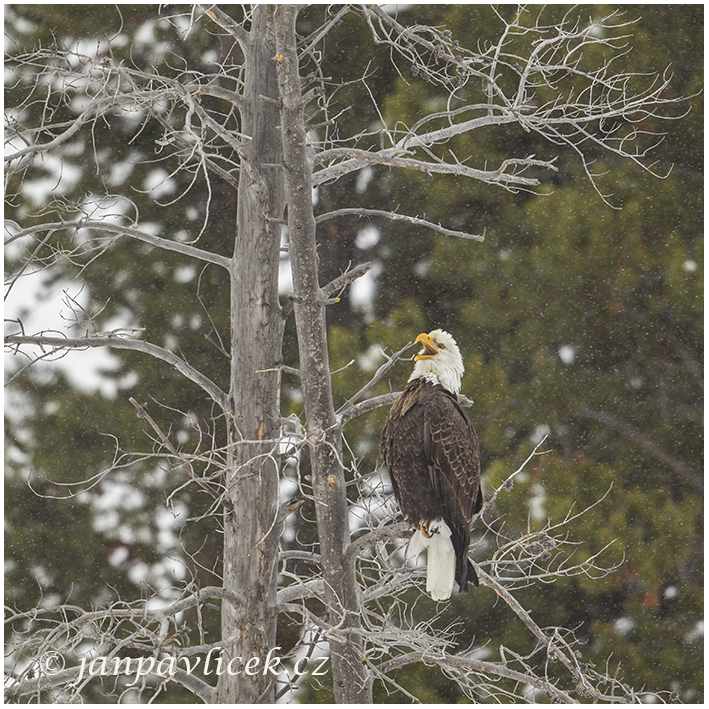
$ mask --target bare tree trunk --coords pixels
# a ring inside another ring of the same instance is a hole
[[[316,511],[329,624],[334,629],[327,634],[330,645],[334,695],[336,703],[372,703],[371,686],[363,660],[360,613],[358,608],[357,585],[353,565],[346,563],[346,552],[349,542],[348,510],[342,456],[341,424],[336,420],[332,396],[326,325],[326,300],[319,286],[315,223],[312,198],[312,173],[306,150],[306,136],[295,30],[298,7],[282,5],[277,10],[277,57],[279,86],[282,105],[282,132],[291,262],[295,297],[295,315],[300,357],[300,373],[305,408]]]
[[[229,424],[229,455],[227,496],[235,511],[226,510],[224,522],[224,588],[245,595],[245,605],[236,607],[224,604],[222,618],[223,668],[231,658],[242,658],[241,666],[255,656],[264,661],[270,649],[275,648],[278,533],[275,523],[278,506],[278,445],[274,442],[280,431],[279,393],[283,322],[278,296],[278,271],[280,240],[280,222],[285,207],[282,170],[272,167],[281,161],[281,148],[275,56],[274,6],[256,5],[253,10],[252,40],[245,45],[245,88],[241,130],[250,139],[245,148],[239,183],[237,237],[231,269],[231,303],[232,325],[231,350],[231,394],[233,401],[233,419]],[[221,675],[218,703],[272,703],[274,699],[274,676],[260,671],[254,674]]]

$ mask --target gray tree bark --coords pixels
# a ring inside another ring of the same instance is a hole
[[[275,55],[274,6],[256,5],[253,9],[253,23],[249,42],[244,42],[245,85],[241,132],[250,137],[242,159],[238,196],[237,236],[231,270],[231,395],[233,403],[232,420],[228,422],[229,435],[227,503],[224,521],[224,589],[241,593],[247,599],[241,607],[224,603],[222,615],[222,639],[234,641],[224,647],[223,665],[240,656],[244,663],[255,656],[264,660],[276,643],[276,609],[278,534],[277,524],[279,463],[277,438],[280,430],[279,396],[283,322],[278,296],[278,271],[281,223],[285,205],[282,170],[272,167],[281,161],[281,148]],[[270,703],[274,702],[274,676],[265,673],[231,675],[225,672],[219,679],[218,703]]]
[[[311,166],[307,158],[305,125],[295,30],[298,6],[280,5],[277,12],[277,52],[278,78],[282,108],[283,157],[288,208],[288,228],[295,299],[294,307],[300,358],[300,373],[305,409],[317,522],[329,625],[336,630],[329,636],[335,703],[372,703],[371,685],[363,659],[360,612],[358,607],[357,586],[353,565],[347,562],[346,551],[350,541],[345,479],[342,461],[341,423],[336,418],[332,395],[326,328],[326,299],[319,286],[315,219],[313,211]]]

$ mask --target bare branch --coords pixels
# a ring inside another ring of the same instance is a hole
[[[382,210],[359,208],[345,208],[336,210],[318,216],[315,222],[319,223],[342,216],[354,215],[360,217],[380,217],[396,221],[403,221],[412,225],[427,228],[447,236],[484,242],[484,235],[475,235],[464,232],[447,229],[439,225],[420,218]]]
[[[150,425],[158,436],[161,442],[178,461],[184,459],[175,448],[166,435],[148,413],[145,407],[137,402],[133,397],[129,397],[129,401],[135,407],[137,416],[146,420]],[[193,481],[197,484],[214,499],[223,502],[227,509],[234,508],[230,500],[224,497],[220,491],[214,489],[211,483],[204,480],[196,474],[193,466],[187,459],[180,465]]]
[[[340,407],[336,413],[338,417],[342,417],[348,420],[352,418],[349,411],[350,407],[368,391],[388,372],[392,369],[398,360],[402,357],[403,353],[411,347],[414,343],[409,342],[402,349],[395,353],[390,357],[383,353],[386,358],[386,362],[379,367],[370,381],[366,384]]]
[[[177,355],[170,351],[148,342],[109,334],[98,333],[92,336],[81,338],[71,338],[36,335],[31,336],[10,334],[5,336],[5,345],[31,345],[50,348],[54,351],[100,347],[109,347],[117,349],[127,349],[142,352],[164,361],[171,365],[188,379],[200,387],[225,411],[229,411],[229,397],[215,383],[198,371]]]
[[[98,611],[87,611],[68,605],[55,609],[38,608],[24,613],[6,613],[7,623],[26,622],[41,623],[44,627],[39,645],[32,636],[18,645],[33,657],[40,657],[47,652],[74,652],[83,640],[101,640],[114,646],[112,651],[102,653],[113,660],[119,647],[138,649],[149,655],[166,651],[182,655],[182,649],[165,647],[169,625],[184,611],[199,606],[209,599],[220,599],[231,604],[242,605],[246,600],[237,594],[220,587],[204,587],[160,608],[150,607],[150,599],[128,604],[120,600]],[[79,694],[82,685],[77,686],[83,667],[73,667],[51,674],[30,665],[6,687],[6,697],[15,698],[55,688],[66,688]],[[183,672],[176,672],[172,678],[207,701],[214,696],[214,689],[198,678]],[[101,626],[128,629],[128,634],[118,641],[118,634],[110,641],[111,634],[102,630]],[[150,625],[159,628],[157,632],[151,629]]]
[[[243,26],[234,21],[230,16],[225,13],[216,5],[199,5],[204,10],[205,14],[223,29],[237,40],[244,50],[252,40],[250,34],[245,30]]]
[[[349,269],[326,285],[321,287],[320,291],[323,298],[328,298],[334,294],[342,290],[345,286],[364,275],[373,267],[374,263],[368,262],[356,266]]]
[[[85,229],[95,229],[124,236],[128,236],[156,247],[208,262],[229,269],[232,259],[184,243],[155,236],[149,233],[134,227],[116,224],[107,220],[81,219],[52,222],[46,222],[19,230],[5,240],[5,245],[27,236],[68,229],[80,230]]]
[[[380,407],[390,405],[401,395],[401,391],[397,391],[370,398],[358,404],[351,405],[340,414],[341,420],[343,425],[357,417]]]
[[[410,536],[412,529],[410,524],[404,522],[386,526],[372,530],[352,541],[348,547],[347,554],[350,561],[353,562],[360,553],[371,546],[375,543],[384,540],[391,540],[399,538],[406,538]]]
[[[423,662],[430,665],[436,664],[442,667],[459,669],[472,670],[487,677],[498,677],[512,680],[522,684],[528,684],[551,696],[554,701],[565,703],[576,703],[569,694],[560,690],[549,681],[540,677],[533,672],[521,672],[508,667],[505,662],[498,663],[485,661],[473,658],[446,654],[439,657],[423,651],[404,654],[384,662],[376,668],[379,674],[387,674],[393,670],[414,662]]]
[[[471,51],[450,40],[450,34],[433,27],[414,25],[407,28],[380,6],[360,6],[376,43],[389,46],[393,55],[410,64],[412,74],[449,91],[448,110],[423,117],[387,150],[373,151],[373,163],[384,157],[383,163],[424,170],[421,164],[401,162],[397,150],[429,149],[434,145],[485,126],[517,123],[524,131],[537,133],[552,145],[565,145],[578,155],[585,171],[600,196],[608,202],[597,186],[597,176],[592,173],[589,147],[596,146],[632,161],[656,176],[662,176],[647,159],[649,152],[661,139],[661,135],[648,133],[636,127],[649,117],[672,119],[680,117],[667,112],[681,102],[668,93],[669,77],[642,76],[614,70],[614,60],[626,52],[627,35],[618,35],[631,23],[618,21],[617,12],[585,24],[568,13],[560,24],[544,25],[540,16],[531,24],[529,8],[520,8],[509,22],[497,14],[503,25],[498,40],[484,51]],[[481,81],[485,102],[453,108],[457,90],[471,81]],[[531,186],[520,177],[515,181],[501,181],[498,173],[468,169],[456,173],[498,184],[508,189]],[[318,175],[321,180],[336,179],[340,174],[362,166],[365,157],[352,155],[350,159],[323,169]],[[605,50],[609,58],[595,65],[585,65],[584,52],[591,48]],[[449,125],[423,133],[418,132],[432,117]],[[521,37],[530,37],[528,53],[522,54],[514,43]],[[623,126],[619,131],[603,131],[598,127],[604,122]],[[553,160],[536,162],[537,167],[553,169]],[[460,115],[471,112],[480,114],[464,121],[456,120]],[[321,156],[336,158],[344,155],[325,150]],[[503,79],[507,79],[515,89],[508,90]]]
[[[344,175],[367,166],[376,164],[413,170],[429,174],[445,174],[462,176],[501,186],[510,190],[517,188],[533,187],[539,185],[539,179],[522,176],[522,170],[531,167],[541,167],[556,171],[553,161],[543,161],[530,158],[507,160],[496,170],[479,170],[457,162],[452,164],[442,161],[430,161],[401,157],[402,151],[398,149],[391,149],[376,152],[346,148],[337,148],[318,154],[315,158],[317,162],[330,161],[335,163],[313,173],[313,185],[319,185],[338,179]],[[513,172],[505,172],[511,164],[522,168]],[[343,159],[340,163],[333,161]]]
[[[299,43],[299,48],[301,55],[308,55],[321,40],[335,27],[341,22],[345,15],[352,11],[352,6],[345,5],[340,8],[338,12],[314,31],[314,32]],[[304,48],[300,49],[301,45]]]
[[[541,455],[538,452],[539,448],[543,445],[546,440],[547,436],[544,436],[540,442],[536,444],[534,448],[525,461],[521,464],[519,468],[514,472],[495,490],[492,493],[486,501],[484,506],[480,513],[480,517],[484,517],[487,508],[493,508],[496,499],[502,490],[508,491],[512,489],[514,478],[524,470],[531,459],[537,455]]]
[[[373,397],[347,408],[340,416],[341,421],[343,425],[355,418],[383,406],[387,406],[393,403],[401,394],[400,390],[399,392],[393,392]],[[471,407],[474,402],[463,395],[458,394],[458,401],[462,407]]]

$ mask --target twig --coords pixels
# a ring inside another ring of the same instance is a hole
[[[135,406],[137,416],[146,420],[153,429],[163,444],[175,458],[182,461],[180,465],[194,482],[198,484],[203,490],[216,500],[222,502],[228,511],[233,511],[233,503],[227,496],[214,489],[211,483],[205,481],[197,476],[192,466],[188,461],[184,461],[181,456],[164,433],[148,413],[145,407],[136,401],[133,397],[129,397],[129,401]]]

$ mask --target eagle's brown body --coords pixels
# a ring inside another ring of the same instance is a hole
[[[410,381],[402,394],[392,406],[381,435],[380,452],[389,470],[396,498],[406,519],[416,526],[429,524],[436,519],[443,519],[450,529],[456,560],[455,579],[461,591],[467,590],[468,583],[478,584],[477,576],[467,556],[473,517],[482,508],[482,496],[480,484],[480,456],[478,440],[472,424],[458,402],[456,395],[439,384],[435,384],[422,377]]]

